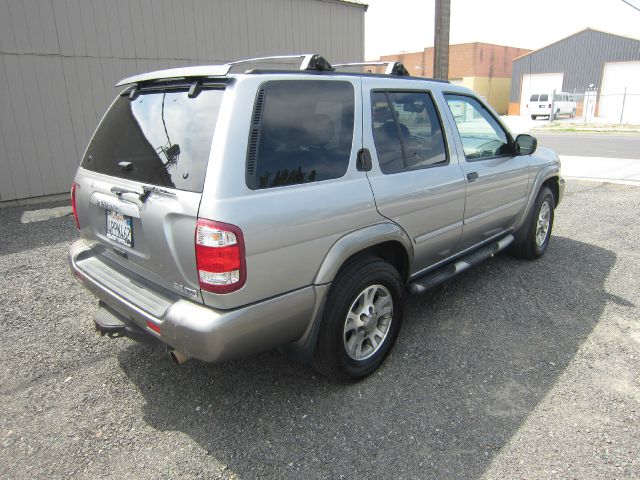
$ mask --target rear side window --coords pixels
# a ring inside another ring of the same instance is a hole
[[[538,101],[539,95],[537,94],[533,94],[532,96],[531,94],[530,100],[531,102],[535,102]]]
[[[314,182],[342,177],[347,171],[352,148],[354,123],[354,89],[351,83],[339,81],[293,80],[268,81],[259,89],[252,120],[247,158],[247,185],[253,189],[260,189]]]
[[[372,126],[377,155],[382,172],[387,174],[439,165],[447,164],[447,158],[445,144],[440,122],[432,100],[429,94],[425,92],[388,92],[372,92]]]
[[[224,90],[204,90],[194,97],[189,97],[187,89],[181,90],[142,92],[133,101],[126,95],[120,96],[110,108],[91,141],[81,165],[85,169],[112,176],[158,186],[202,193],[212,141]]]
[[[548,101],[548,95],[546,94],[541,94],[539,98],[539,101],[544,102]]]

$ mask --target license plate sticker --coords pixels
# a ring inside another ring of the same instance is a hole
[[[132,221],[131,217],[122,214],[112,210],[106,210],[106,234],[108,238],[118,243],[129,247],[133,247],[133,234]]]

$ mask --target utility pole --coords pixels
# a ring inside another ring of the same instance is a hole
[[[434,40],[434,54],[433,75],[435,79],[448,80],[449,48],[450,14],[450,0],[435,0],[435,17]]]

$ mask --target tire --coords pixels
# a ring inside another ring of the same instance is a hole
[[[570,115],[570,118],[573,118],[571,119],[575,118],[576,112],[576,111],[577,110],[573,109]]]
[[[532,210],[527,220],[516,234],[516,239],[514,244],[511,249],[511,253],[516,257],[528,260],[533,260],[542,256],[548,248],[553,226],[555,202],[554,197],[549,187],[543,186],[538,193]]]
[[[534,120],[536,120],[537,116],[538,115],[531,115],[531,119]]]
[[[363,257],[350,264],[342,271],[334,282],[329,292],[314,354],[311,364],[320,373],[337,381],[350,382],[360,380],[375,371],[382,363],[394,344],[400,329],[403,316],[405,290],[400,275],[392,265],[376,257]],[[374,315],[367,316],[364,312],[368,305],[374,309],[367,309]]]

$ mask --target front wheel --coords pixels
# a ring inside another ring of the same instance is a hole
[[[548,247],[552,230],[554,217],[554,209],[555,203],[553,194],[549,188],[545,186],[540,189],[532,210],[527,220],[516,234],[516,240],[511,250],[514,256],[529,260],[533,260],[542,256]]]
[[[404,299],[404,290],[402,280],[394,267],[381,259],[373,257],[366,257],[353,262],[344,269],[334,282],[329,292],[312,364],[315,369],[325,376],[342,381],[354,381],[366,377],[379,367],[394,344],[399,331],[403,315]]]
[[[536,120],[537,116],[538,115],[531,115],[531,119],[534,120]]]

